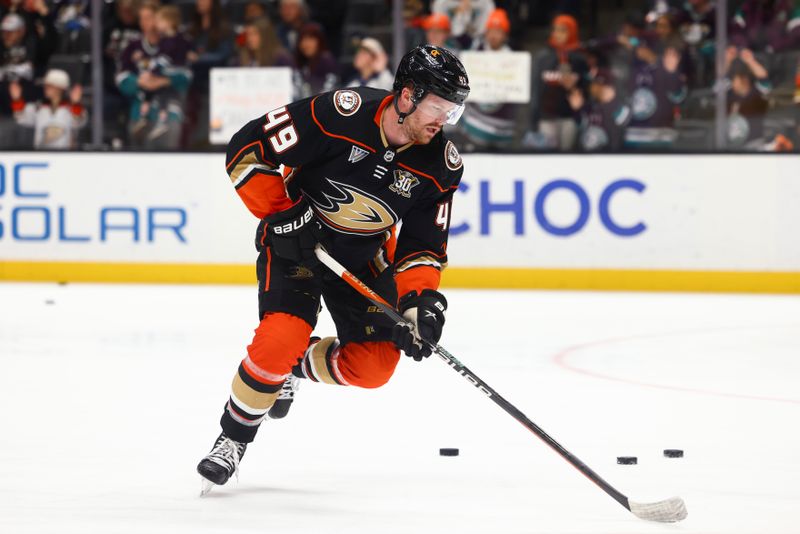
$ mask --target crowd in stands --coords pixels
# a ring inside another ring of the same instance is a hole
[[[616,1],[604,11],[603,26],[587,6],[597,2],[514,0],[405,0],[403,13],[407,48],[428,42],[454,50],[493,53],[525,50],[531,54],[531,98],[529,103],[468,103],[463,118],[450,132],[466,150],[565,151],[713,150],[715,91],[727,91],[727,148],[760,151],[798,150],[800,143],[800,9],[793,0],[730,0],[723,79],[716,72],[716,2],[712,0],[664,0]],[[209,71],[217,67],[291,67],[295,99],[341,87],[368,86],[390,90],[394,76],[387,49],[391,42],[391,0],[105,0],[102,17],[104,144],[116,149],[209,149]],[[0,0],[0,147],[5,149],[40,148],[79,148],[89,141],[88,115],[92,109],[90,0]]]

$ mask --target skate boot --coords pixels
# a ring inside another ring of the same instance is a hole
[[[221,433],[208,455],[198,464],[197,469],[198,473],[203,477],[203,488],[200,495],[206,495],[214,485],[224,485],[232,475],[236,474],[238,477],[238,465],[245,452],[248,444],[235,441]]]
[[[298,391],[300,384],[300,379],[293,374],[289,374],[286,379],[278,396],[275,402],[268,412],[269,419],[279,419],[283,418],[287,415],[293,401],[295,393]],[[305,353],[322,338],[315,336],[310,338],[308,347]]]

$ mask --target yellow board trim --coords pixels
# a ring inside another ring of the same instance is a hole
[[[443,273],[442,286],[451,288],[544,289],[647,291],[747,292],[766,293],[800,293],[800,272],[685,271],[669,270],[488,268],[464,268],[450,267]],[[255,284],[255,266],[236,264],[161,264],[137,263],[57,262],[7,261],[0,263],[0,280],[10,281],[144,283],[247,284]]]

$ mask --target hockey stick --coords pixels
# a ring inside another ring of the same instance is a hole
[[[432,350],[450,367],[548,445],[572,465],[625,508],[641,519],[662,522],[677,522],[687,517],[687,511],[683,500],[678,497],[652,503],[639,503],[630,501],[626,496],[612,486],[579,459],[567,450],[514,406],[501,396],[455,357],[438,344],[426,341]],[[399,314],[396,309],[346,269],[318,245],[315,251],[318,259],[338,276],[371,302],[395,322],[407,325],[413,329],[415,325]]]

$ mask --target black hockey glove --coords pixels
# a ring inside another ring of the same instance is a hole
[[[398,311],[416,327],[412,330],[407,324],[398,323],[393,327],[392,337],[395,344],[409,356],[418,361],[431,355],[431,349],[423,340],[435,343],[439,341],[445,321],[445,312],[447,308],[447,302],[444,296],[438,292],[430,289],[425,289],[419,295],[415,292],[408,293],[399,300]]]
[[[319,262],[314,252],[315,247],[319,242],[330,252],[327,233],[325,229],[306,200],[302,199],[294,205],[287,209],[265,217],[262,221],[262,226],[259,233],[267,232],[265,243],[269,244],[276,256],[310,267],[318,266]]]

